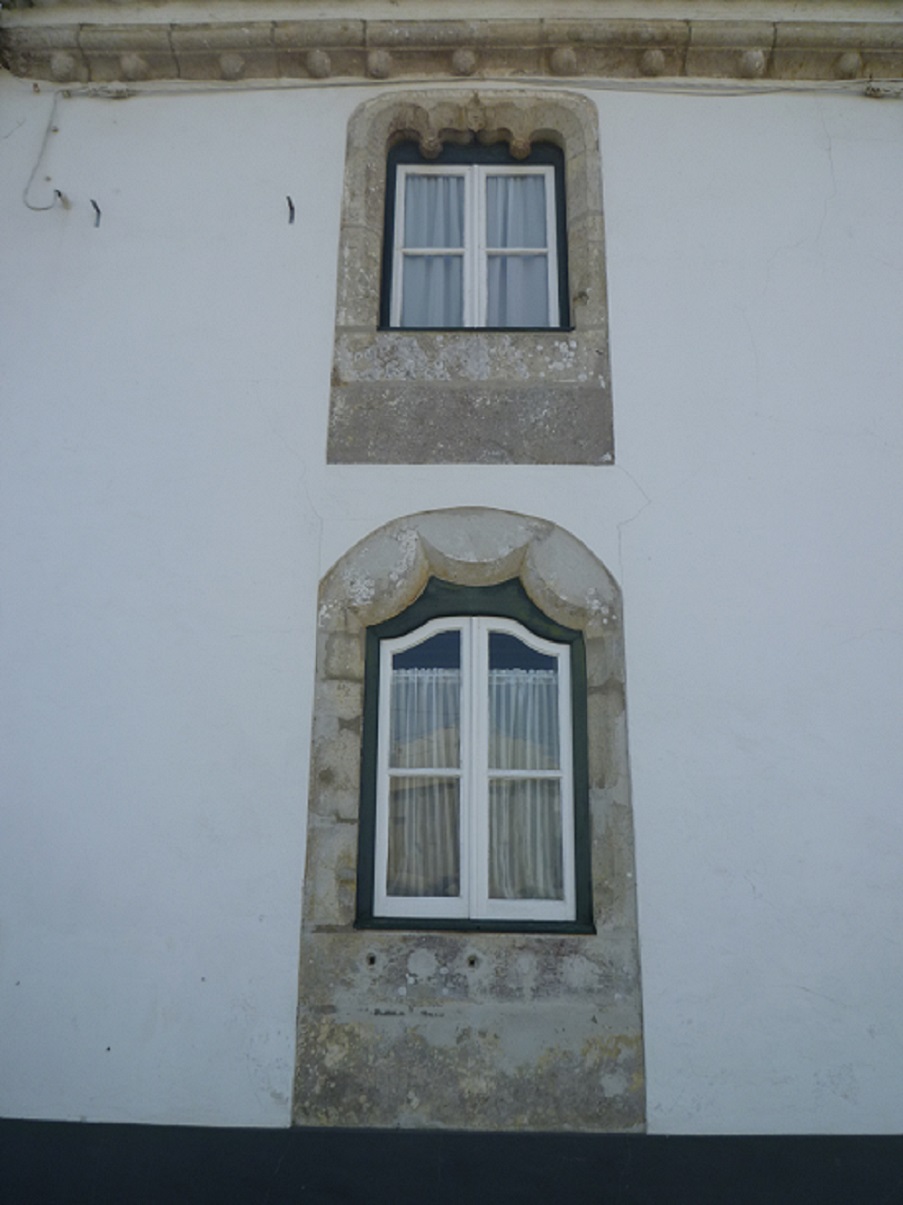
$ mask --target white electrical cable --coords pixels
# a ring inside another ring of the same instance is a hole
[[[41,166],[51,132],[56,129],[55,123],[57,108],[62,92],[57,91],[54,95],[49,116],[42,140],[37,158],[22,195],[23,202],[30,210],[38,212],[45,211],[53,208],[63,195],[58,190],[54,190],[54,196],[50,203],[45,205],[35,205],[29,199],[29,194],[38,171]]]

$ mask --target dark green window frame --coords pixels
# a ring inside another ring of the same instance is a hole
[[[525,330],[571,330],[568,265],[567,215],[564,176],[564,154],[561,148],[552,143],[536,142],[525,159],[515,159],[506,143],[482,144],[473,139],[466,143],[446,142],[437,157],[426,159],[416,142],[407,140],[398,143],[390,149],[387,161],[386,194],[381,275],[379,330],[498,330],[509,333]],[[558,321],[547,327],[453,327],[421,328],[414,326],[393,326],[390,320],[397,193],[397,168],[401,165],[444,165],[496,164],[512,167],[548,166],[554,169],[556,262],[557,272]]]
[[[435,930],[590,934],[596,932],[593,917],[588,777],[587,680],[583,633],[555,622],[537,608],[516,578],[488,587],[461,586],[432,577],[417,600],[403,612],[367,629],[366,639],[357,886],[356,928],[395,930]],[[432,619],[454,616],[484,616],[514,619],[535,635],[568,647],[570,656],[573,769],[575,919],[564,921],[510,921],[473,918],[436,919],[417,917],[378,917],[373,911],[377,789],[377,754],[379,727],[380,642],[410,633]]]

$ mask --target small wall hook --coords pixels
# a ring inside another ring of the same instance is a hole
[[[288,208],[288,213],[289,215],[288,220],[289,224],[294,224],[295,218],[295,207],[291,196],[286,196],[286,200]]]
[[[95,228],[99,227],[101,219],[101,211],[97,203],[94,199],[90,199],[90,202],[95,212],[95,219],[94,224]]]

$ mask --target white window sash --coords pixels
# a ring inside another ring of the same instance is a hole
[[[404,263],[406,257],[415,255],[460,256],[463,262],[463,322],[466,327],[474,324],[469,321],[469,299],[473,293],[473,258],[469,248],[474,239],[472,228],[474,218],[473,201],[471,195],[473,188],[472,171],[467,165],[413,165],[399,165],[396,170],[396,194],[393,253],[392,285],[390,303],[390,324],[400,327],[403,309]],[[405,228],[406,182],[412,176],[456,176],[464,179],[463,248],[406,248],[404,244]]]
[[[465,667],[469,659],[470,630],[466,619],[436,619],[402,637],[383,641],[380,648],[380,671],[377,770],[377,817],[374,858],[374,912],[376,916],[395,917],[462,918],[468,915],[469,886],[467,880],[465,794],[466,790],[461,769],[470,760],[469,739],[469,693],[465,684]],[[390,707],[393,655],[417,646],[438,632],[459,631],[461,641],[461,696],[459,766],[456,773],[447,768],[390,769]],[[391,777],[427,777],[432,775],[459,779],[459,839],[460,895],[456,897],[438,896],[390,896],[387,889],[389,838],[389,794]]]
[[[462,257],[463,323],[464,328],[486,328],[489,308],[489,258],[502,256],[544,258],[546,265],[548,328],[556,328],[560,322],[555,185],[555,170],[552,166],[473,165],[397,165],[396,182],[392,271],[389,314],[391,326],[400,328],[403,311],[404,265],[406,258],[417,256],[458,256]],[[464,181],[463,248],[436,247],[408,248],[404,246],[406,183],[412,176],[460,176]],[[536,176],[544,181],[545,247],[488,247],[487,182],[489,178],[503,176]]]
[[[375,843],[374,854],[374,916],[400,918],[567,922],[576,919],[572,728],[569,647],[535,636],[515,621],[491,617],[457,617],[432,620],[405,636],[382,641],[380,648],[380,670]],[[390,704],[394,655],[417,646],[439,632],[459,631],[461,644],[460,757],[459,767],[390,767]],[[559,752],[559,769],[552,770],[489,769],[489,637],[493,631],[510,634],[530,648],[556,660]],[[491,781],[555,781],[559,782],[563,867],[561,900],[490,898],[490,834],[489,789]],[[389,800],[391,779],[433,776],[459,782],[459,841],[460,893],[458,897],[390,896],[387,890],[389,843]]]
[[[555,210],[555,179],[554,168],[550,166],[523,167],[500,165],[474,165],[476,193],[476,237],[474,276],[477,283],[476,312],[476,326],[486,327],[489,308],[489,260],[491,256],[528,256],[546,258],[547,274],[547,304],[548,328],[556,327],[559,322],[557,251],[557,226]],[[489,178],[503,176],[536,176],[543,179],[544,185],[545,246],[532,248],[508,248],[488,247],[487,182]]]
[[[471,915],[487,919],[521,921],[527,920],[566,921],[575,919],[573,768],[569,648],[536,636],[511,619],[475,618],[476,637],[473,642],[474,681],[481,685],[475,692],[474,756],[470,764],[472,833]],[[556,660],[558,675],[559,770],[555,771],[489,771],[489,695],[484,686],[489,680],[489,636],[493,631],[510,634],[534,650]],[[562,833],[563,891],[561,900],[495,899],[489,895],[490,869],[490,829],[489,784],[492,779],[541,779],[559,780]]]

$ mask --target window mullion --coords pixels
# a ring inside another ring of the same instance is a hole
[[[557,260],[557,241],[558,233],[556,210],[556,196],[554,171],[547,167],[543,172],[545,197],[546,237],[546,250],[549,326],[557,327],[560,321],[559,308],[559,284]]]
[[[470,696],[470,685],[472,678],[472,637],[470,621],[464,620],[461,627],[460,735],[459,739],[460,761],[459,794],[459,841],[460,891],[466,917],[471,916],[471,885],[473,877],[472,856],[472,824],[471,820],[472,794],[473,729],[474,725]]]
[[[472,308],[470,325],[482,327],[486,324],[487,301],[486,224],[486,213],[485,190],[486,168],[475,164],[471,170],[471,200],[469,211],[473,221],[473,229],[470,248],[471,287],[469,295]]]
[[[391,650],[384,644],[380,649],[379,713],[381,721],[379,725],[377,759],[377,826],[375,836],[374,870],[375,884],[375,904],[377,911],[386,906],[387,900],[386,888],[388,864],[389,793],[390,783],[389,760],[389,725],[392,661]]]
[[[572,660],[572,650],[568,648],[562,650],[558,657],[559,679],[559,743],[561,780],[560,791],[562,814],[563,898],[569,914],[573,916],[576,895],[575,868],[574,786],[573,724],[571,682]]]
[[[390,300],[390,322],[393,326],[401,324],[404,256],[403,252],[405,187],[406,173],[404,168],[400,166],[396,168],[395,183],[395,194],[393,260],[392,286]]]

